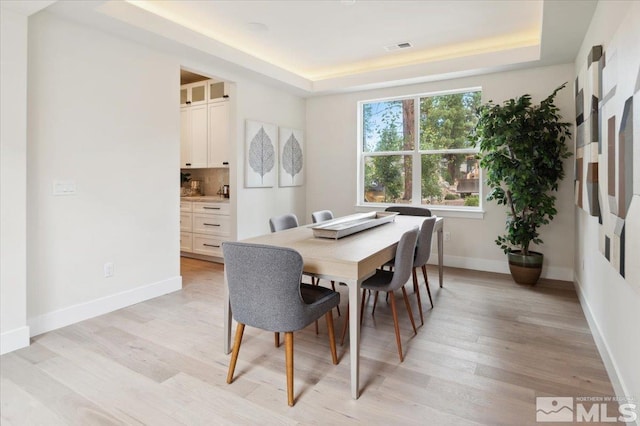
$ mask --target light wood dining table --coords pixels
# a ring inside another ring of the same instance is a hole
[[[242,240],[243,242],[293,248],[300,253],[304,263],[303,270],[305,274],[328,280],[347,283],[349,291],[349,304],[351,311],[355,313],[349,316],[351,390],[353,399],[359,398],[359,364],[361,283],[375,273],[375,269],[394,258],[397,244],[403,233],[415,227],[419,227],[426,217],[400,215],[392,222],[338,239],[315,238],[313,234],[312,225],[308,225]],[[225,275],[224,352],[231,353],[231,338],[232,316],[228,293],[227,279]],[[439,286],[443,287],[443,239],[444,219],[438,216],[434,230],[437,236],[439,279]]]

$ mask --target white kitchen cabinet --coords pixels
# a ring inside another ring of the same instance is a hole
[[[207,163],[208,167],[228,167],[230,154],[229,143],[229,133],[228,129],[229,123],[229,106],[228,102],[217,102],[208,104],[208,156]]]
[[[221,102],[226,101],[229,97],[228,91],[228,87],[227,83],[223,82],[217,82],[213,80],[208,80],[208,103],[215,102]]]
[[[193,234],[190,232],[180,232],[180,250],[184,252],[192,252],[193,250]]]
[[[202,234],[193,234],[193,253],[210,256],[223,257],[222,246],[223,242],[227,240],[227,239],[210,236]]]
[[[230,215],[230,207],[229,203],[203,202],[196,201],[192,203],[192,211],[195,213],[204,213],[224,215]]]
[[[183,85],[181,85],[180,90],[180,105],[184,107],[185,106],[190,106],[203,105],[208,102],[209,94],[208,96],[209,80],[204,80],[206,81],[202,81]]]
[[[230,236],[230,220],[229,216],[193,213],[192,228],[193,232],[220,236]]]
[[[181,212],[180,215],[180,231],[188,232],[192,232],[193,230],[193,218],[192,213],[188,212]]]
[[[207,105],[201,105],[197,106],[192,106],[181,108],[181,168],[206,168],[208,156],[208,128]]]
[[[222,242],[230,240],[231,235],[231,226],[230,207],[229,203],[225,203],[194,201],[193,202],[181,201],[180,206],[180,222],[181,228],[180,245],[182,253],[192,253],[209,256],[222,257]]]

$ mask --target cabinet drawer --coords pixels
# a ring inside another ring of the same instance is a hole
[[[230,236],[230,217],[216,214],[207,214],[193,213],[193,232],[221,236]]]
[[[180,250],[186,252],[192,252],[193,248],[193,234],[190,232],[180,232]]]
[[[188,232],[192,232],[192,213],[187,213],[181,212],[180,215],[180,231]]]
[[[180,211],[183,212],[192,212],[192,202],[186,201],[181,201],[180,204]]]
[[[215,203],[197,202],[193,202],[193,213],[205,213],[223,215],[229,216],[230,212],[230,205],[227,203]]]
[[[193,253],[201,254],[205,255],[221,257],[223,256],[222,249],[222,243],[229,239],[211,236],[207,235],[197,234],[193,234]]]

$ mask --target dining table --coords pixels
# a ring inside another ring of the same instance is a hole
[[[403,215],[397,215],[393,221],[338,239],[322,238],[315,237],[312,228],[316,225],[307,225],[245,239],[241,242],[287,247],[298,251],[303,259],[303,274],[327,280],[344,283],[348,286],[348,301],[351,311],[355,313],[349,316],[349,338],[351,394],[354,399],[359,398],[359,377],[360,325],[361,283],[374,274],[377,268],[394,258],[397,245],[403,233],[415,227],[420,227],[426,217]],[[224,352],[231,353],[231,338],[232,316],[228,293],[227,278],[225,273]],[[437,235],[439,286],[443,288],[443,240],[444,218],[437,217],[433,232]],[[338,219],[342,220],[350,218],[346,216]]]

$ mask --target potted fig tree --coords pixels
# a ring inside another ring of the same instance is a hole
[[[564,122],[554,101],[557,93],[565,87],[566,83],[556,89],[538,105],[532,103],[531,96],[527,94],[517,98],[505,101],[502,105],[489,102],[478,109],[478,122],[473,135],[480,148],[481,167],[484,171],[489,192],[487,198],[507,207],[506,233],[497,237],[495,241],[508,256],[510,272],[517,283],[536,284],[542,269],[543,255],[530,249],[532,244],[540,245],[539,228],[549,223],[557,213],[553,192],[557,191],[559,182],[564,178],[563,160],[571,155],[565,143],[570,134],[570,123]]]

